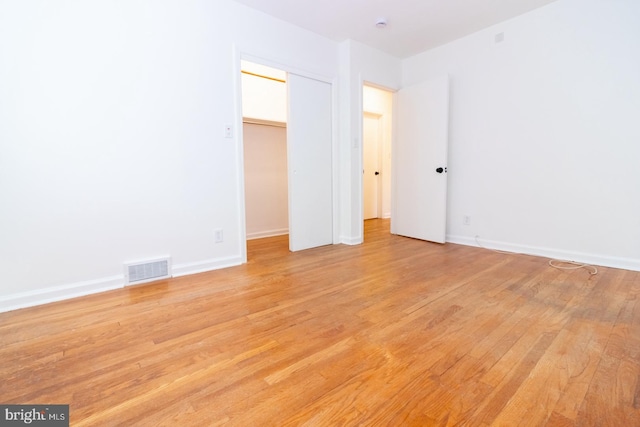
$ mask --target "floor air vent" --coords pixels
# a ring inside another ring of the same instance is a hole
[[[125,264],[125,284],[128,285],[143,283],[170,277],[170,271],[171,267],[170,258],[161,258],[163,259],[158,259],[134,263]]]

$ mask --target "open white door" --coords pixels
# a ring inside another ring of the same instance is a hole
[[[288,121],[287,126],[289,185],[289,245],[291,252],[325,245],[333,244],[332,169],[332,86],[328,83],[292,74],[288,74]]]
[[[394,167],[393,171],[395,179],[392,193],[394,201],[391,224],[391,233],[441,243],[445,243],[446,227],[448,123],[449,97],[449,88],[448,75],[437,79],[430,80],[400,90],[397,94],[396,136],[393,147]]]

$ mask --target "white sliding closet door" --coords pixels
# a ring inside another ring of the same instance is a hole
[[[325,245],[333,244],[332,168],[332,86],[328,83],[290,73],[287,80],[288,87],[289,107],[287,126],[289,185],[289,245],[291,252]]]

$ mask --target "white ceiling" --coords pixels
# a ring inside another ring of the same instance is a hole
[[[386,52],[400,58],[405,58],[472,33],[547,4],[556,0],[235,0],[241,3],[296,25],[337,41],[352,39]],[[376,29],[375,22],[382,17],[389,22],[385,29]]]

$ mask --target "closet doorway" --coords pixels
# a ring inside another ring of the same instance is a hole
[[[247,152],[256,146],[243,135],[242,147],[245,160],[243,177],[245,193],[245,231],[248,239],[288,234],[289,251],[298,251],[334,243],[334,227],[333,158],[334,152],[333,127],[333,83],[329,81],[292,72],[287,72],[244,61],[241,64],[242,88],[243,131],[247,126],[247,135],[258,134],[262,136],[255,143],[272,142],[272,146],[262,146],[260,151]],[[268,209],[273,215],[269,223],[265,223],[265,213]],[[280,202],[286,195],[287,204]],[[277,131],[284,126],[287,132]],[[269,172],[265,176],[255,172]],[[277,167],[284,164],[285,168]]]
[[[241,61],[243,128],[244,172],[246,232],[247,240],[289,234],[288,197],[287,141],[287,73],[277,69],[246,61]]]

